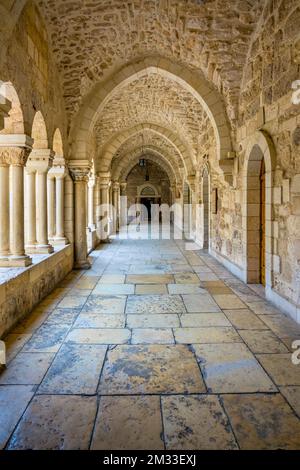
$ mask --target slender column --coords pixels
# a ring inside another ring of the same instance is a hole
[[[119,199],[120,189],[120,185],[118,182],[114,182],[113,187],[113,205],[114,209],[113,218],[113,233],[115,233],[119,231]]]
[[[120,198],[119,202],[120,206],[120,218],[119,225],[121,229],[127,225],[127,200],[126,191],[127,183],[125,182],[121,182],[120,185]]]
[[[99,243],[100,239],[99,229],[99,225],[100,215],[99,216],[100,210],[100,194],[99,177],[95,176],[94,199],[94,218],[95,222],[96,234],[97,244]]]
[[[99,173],[100,181],[100,199],[101,203],[100,208],[100,225],[101,223],[100,233],[101,241],[109,243],[110,224],[109,201],[109,194],[110,176],[110,172],[103,173]]]
[[[55,234],[55,177],[49,173],[48,172],[47,186],[47,190],[48,218],[48,237],[52,240]]]
[[[10,264],[18,266],[27,266],[32,263],[31,259],[25,254],[24,233],[24,168],[28,155],[28,150],[23,148],[13,148],[11,151],[11,208],[10,216],[11,228],[10,259]]]
[[[78,269],[89,269],[91,266],[87,256],[86,218],[86,194],[88,178],[88,175],[90,171],[90,162],[85,160],[71,160],[69,163],[69,168],[74,182],[75,200],[75,263],[74,267]]]
[[[65,203],[64,196],[66,169],[65,159],[61,156],[55,155],[54,161],[52,166],[48,173],[48,184],[49,186],[49,178],[53,179],[54,183],[53,194],[53,204],[48,203],[54,209],[49,220],[49,224],[51,221],[51,217],[53,217],[55,229],[52,233],[51,244],[56,245],[64,245],[68,244],[68,240],[65,236],[64,225],[64,207]],[[50,195],[52,199],[52,190],[48,186],[48,190],[50,189]],[[50,232],[50,226],[49,228],[49,234]],[[49,190],[48,195],[49,197]]]
[[[26,190],[27,207],[28,223],[28,235],[27,233],[28,238],[26,246],[26,251],[30,250],[35,248],[37,242],[36,239],[36,173],[34,169],[26,167],[26,183],[27,181]]]
[[[65,243],[67,242],[67,240],[64,233],[64,182],[65,174],[63,175],[57,175],[56,178],[56,230],[55,241],[61,241]]]
[[[89,179],[88,184],[88,228],[92,230],[96,229],[95,228],[94,211],[94,194],[95,180],[93,177]]]
[[[9,166],[2,153],[0,148],[0,260],[7,261],[9,253]]]
[[[34,249],[34,253],[53,253],[53,246],[49,244],[48,235],[48,220],[47,187],[47,176],[49,168],[52,166],[53,156],[53,152],[49,149],[33,149],[29,157],[27,166],[31,169],[31,168],[36,170],[36,207],[37,229],[37,243]],[[30,252],[32,251],[28,250],[26,251]]]
[[[0,134],[0,266],[24,267],[29,265],[33,262],[29,257],[25,255],[24,236],[24,168],[33,142],[31,138],[23,134],[13,135]]]

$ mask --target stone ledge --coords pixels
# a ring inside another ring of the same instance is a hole
[[[58,283],[72,270],[73,264],[73,245],[69,245],[61,247],[56,247],[54,253],[32,256],[34,264],[23,268],[6,268],[0,269],[0,338],[4,336],[24,317],[31,312],[34,307],[55,288]]]

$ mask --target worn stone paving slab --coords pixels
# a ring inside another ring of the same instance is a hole
[[[67,296],[60,301],[57,307],[62,309],[65,308],[81,308],[85,304],[87,297],[83,296],[77,296],[79,295],[75,296]]]
[[[269,450],[273,449],[294,450],[300,448],[300,422],[296,417],[293,412],[280,394],[270,395],[241,394],[237,395],[222,395],[225,408],[239,444],[242,450]]]
[[[35,392],[35,388],[29,385],[1,385],[0,390],[0,449],[4,448],[10,436]]]
[[[136,284],[164,284],[173,283],[174,281],[174,276],[171,274],[147,274],[149,275],[144,274],[136,275],[134,274],[130,274],[126,276],[126,281],[127,283]]]
[[[267,330],[268,328],[265,323],[261,321],[259,317],[257,317],[254,313],[247,309],[227,310],[225,308],[224,312],[226,316],[233,326],[239,330]]]
[[[186,345],[122,345],[116,347],[112,350],[108,351],[106,360],[100,382],[99,393],[115,395],[122,394],[139,394],[146,393],[155,394],[159,393],[163,394],[168,393],[202,393],[206,391],[196,359],[192,351]]]
[[[126,318],[124,314],[114,315],[107,314],[89,313],[81,313],[77,318],[72,328],[121,328],[125,327],[125,318]]]
[[[106,396],[100,398],[100,404],[91,446],[91,450],[164,450],[164,443],[162,439],[162,432],[163,434],[160,405],[160,398],[157,396],[122,396],[118,397],[110,396]]]
[[[132,328],[166,328],[179,327],[180,325],[179,318],[177,314],[141,314],[137,315],[133,314],[131,315],[127,315],[127,327]]]
[[[130,284],[113,284],[103,283],[101,284],[97,284],[93,291],[93,295],[123,295],[134,294],[134,285]]]
[[[175,344],[173,333],[171,329],[165,328],[140,328],[138,329],[132,329],[132,335],[131,344]]]
[[[135,294],[138,295],[147,295],[156,294],[154,295],[168,294],[167,286],[163,284],[139,284],[135,286]]]
[[[299,325],[291,319],[288,318],[282,314],[278,315],[261,315],[260,318],[279,338],[285,338],[289,337],[295,339],[300,338],[300,325]]]
[[[185,311],[184,305],[180,296],[174,295],[162,295],[158,296],[154,295],[143,295],[138,296],[128,296],[126,308],[126,313],[131,314],[146,313],[181,313]]]
[[[119,274],[103,274],[100,279],[99,283],[101,284],[105,283],[112,284],[121,284],[125,282],[125,275]]]
[[[290,353],[284,354],[257,354],[256,356],[264,368],[272,378],[274,382],[278,385],[282,386],[293,385],[300,385],[300,366],[292,363],[292,357]]]
[[[47,319],[47,324],[51,323],[62,324],[66,325],[71,326],[79,314],[81,310],[80,308],[66,309],[62,309],[58,308],[52,311]]]
[[[231,324],[224,314],[221,312],[217,312],[213,313],[188,313],[180,315],[180,320],[182,327],[189,327],[193,328],[198,327],[231,327]]]
[[[285,398],[298,416],[300,419],[300,386],[286,386],[284,387],[279,387],[280,391]]]
[[[288,350],[284,343],[278,338],[269,330],[240,330],[239,333],[242,338],[248,346],[253,353],[287,353]]]
[[[78,328],[71,330],[66,339],[66,342],[69,342],[85,344],[120,344],[129,343],[131,336],[131,330],[124,328],[105,328],[101,329],[97,328],[85,328],[81,329]]]
[[[217,304],[209,294],[183,294],[182,297],[185,306],[188,313],[200,313],[221,312],[221,310]]]
[[[49,369],[38,390],[38,393],[47,394],[95,394],[96,392],[102,367],[106,352],[106,346],[85,344],[72,344],[68,343],[63,345]]]
[[[263,369],[253,355],[243,343],[234,343],[232,344],[195,344],[194,348],[200,364],[204,379],[209,390],[214,393],[224,393],[273,392],[278,391],[276,387]]]
[[[213,294],[212,296],[221,309],[241,309],[246,308],[246,306],[239,298],[239,297],[233,294]]]
[[[180,284],[198,284],[199,286],[199,279],[197,275],[193,273],[181,273],[179,274],[175,274],[174,277],[175,279],[175,283]]]
[[[3,371],[0,376],[0,385],[5,384],[34,385],[39,384],[42,380],[54,357],[54,354],[48,353],[19,353],[11,362],[8,368]]]
[[[254,302],[247,302],[248,307],[255,313],[258,315],[275,315],[280,314],[281,316],[281,312],[273,306],[267,302],[261,301],[258,301]]]
[[[69,325],[54,323],[46,321],[32,336],[28,342],[24,346],[22,352],[43,352],[54,353],[58,351],[66,336],[70,328]]]
[[[88,299],[84,308],[84,312],[97,313],[102,313],[119,314],[124,313],[126,300],[126,296],[116,295],[109,295],[105,296],[97,295],[91,295]]]
[[[238,448],[237,444],[227,417],[217,397],[204,395],[205,396],[166,396],[162,397],[162,408],[166,446],[167,450],[216,450],[220,449],[227,450],[233,450]]]
[[[193,284],[185,284],[181,283],[183,284],[169,284],[168,287],[169,294],[202,294],[206,293],[205,289],[201,288],[199,285]]]
[[[92,432],[97,409],[97,401],[96,397],[76,396],[41,395],[34,397],[21,420],[10,441],[8,447],[9,450],[85,450],[89,449],[90,437]]]
[[[204,344],[215,343],[229,343],[242,342],[241,338],[232,327],[204,327],[206,328],[196,327],[188,328],[182,327],[184,328],[175,328],[174,333],[175,339],[177,343],[187,344],[198,343]]]

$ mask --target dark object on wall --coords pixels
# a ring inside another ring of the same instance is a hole
[[[219,189],[215,188],[212,190],[211,205],[211,210],[213,214],[217,214],[218,210],[218,190]]]

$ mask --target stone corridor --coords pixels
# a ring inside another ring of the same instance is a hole
[[[115,238],[112,243],[103,244],[91,254],[92,268],[88,271],[72,271],[60,285],[22,322],[6,338],[8,349],[8,367],[0,376],[0,447],[10,449],[278,449],[300,448],[300,367],[292,364],[292,342],[300,336],[300,327],[264,300],[260,290],[242,283],[214,259],[193,243],[182,240],[122,240]]]

